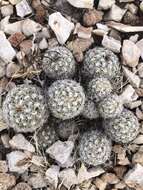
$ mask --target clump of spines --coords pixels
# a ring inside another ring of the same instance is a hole
[[[104,121],[104,124],[103,124],[105,131],[110,138],[114,141],[116,142],[125,144],[130,142],[135,139],[139,132],[139,123],[137,117],[130,111],[126,109],[124,109],[120,115],[115,118],[109,119]]]
[[[74,58],[71,52],[66,47],[60,46],[56,46],[58,47],[54,47],[46,51],[44,54],[42,62],[43,69],[48,77],[54,79],[61,79],[72,78],[74,75],[76,71],[76,63]]]
[[[96,165],[104,164],[110,157],[112,145],[110,140],[105,134],[100,131],[96,130],[90,130],[84,133],[83,134],[79,143],[79,154],[81,161],[89,165],[98,166]]]
[[[102,118],[103,117],[104,119],[109,118],[113,118],[121,114],[121,113],[123,109],[123,105],[121,100],[118,95],[112,94],[102,100],[99,104],[98,106],[99,108],[99,112]]]
[[[71,119],[77,116],[83,111],[85,100],[85,95],[83,89],[80,85],[80,84],[75,81],[66,79],[64,80],[58,80],[56,81],[49,87],[48,92],[48,102],[49,108],[54,116],[57,118],[64,120],[69,119]]]
[[[94,49],[90,49],[90,50],[86,52],[85,57],[83,64],[83,71],[82,69],[83,76],[91,78],[100,77],[107,77],[105,78],[111,79],[117,76],[119,76],[120,72],[120,63],[118,57],[111,51],[102,47],[95,47]]]
[[[88,86],[87,91],[87,93],[89,98],[97,102],[98,102],[106,97],[111,93],[113,89],[112,90],[112,86],[110,82],[107,78],[101,77],[93,79],[89,82]]]
[[[82,114],[82,116],[88,119],[92,120],[93,119],[97,119],[99,116],[98,106],[95,104],[95,102],[87,98],[86,99],[84,107]]]
[[[45,149],[52,145],[54,143],[58,140],[58,137],[55,130],[53,126],[45,125],[45,126],[36,131],[34,137],[36,147],[40,149]]]
[[[16,131],[21,132],[31,132],[38,128],[42,127],[43,125],[46,121],[49,115],[48,112],[46,101],[41,88],[33,85],[24,84],[15,87],[11,90],[8,93],[4,101],[3,106],[3,116],[8,126],[14,128]]]

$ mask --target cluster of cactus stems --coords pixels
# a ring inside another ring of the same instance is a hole
[[[4,118],[8,126],[13,128],[19,132],[32,132],[38,129],[36,138],[40,147],[46,148],[56,141],[58,137],[65,140],[69,138],[69,136],[79,130],[77,124],[74,120],[76,116],[81,116],[90,121],[91,120],[97,122],[96,118],[102,118],[103,122],[102,130],[95,127],[89,129],[87,125],[85,132],[80,136],[82,136],[79,140],[79,155],[81,160],[87,164],[96,166],[100,164],[104,164],[110,157],[112,146],[112,140],[119,143],[128,143],[134,139],[139,132],[139,124],[135,115],[130,111],[124,108],[119,96],[115,92],[113,93],[112,81],[115,77],[120,75],[120,63],[117,56],[111,51],[101,47],[96,47],[86,52],[85,57],[81,71],[81,78],[88,81],[88,85],[83,89],[82,85],[73,79],[77,73],[76,62],[71,52],[65,47],[58,46],[46,51],[43,58],[43,70],[48,78],[51,78],[53,82],[47,90],[46,95],[43,93],[43,89],[34,85],[26,85],[28,84],[19,85],[8,92],[3,104],[3,112]],[[48,123],[49,113],[56,119],[59,119],[60,123],[56,126],[57,130],[44,123]]]

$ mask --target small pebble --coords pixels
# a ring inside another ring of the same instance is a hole
[[[18,47],[21,42],[25,39],[25,37],[22,33],[18,32],[17,32],[13,34],[8,38],[8,39],[12,46],[14,47]]]
[[[105,34],[102,41],[102,45],[106,48],[111,50],[116,53],[119,53],[121,48],[121,42],[120,41],[106,35]]]
[[[56,142],[50,147],[46,150],[46,153],[48,153],[50,157],[54,159],[59,163],[62,165],[66,163],[69,160],[74,147],[74,143],[71,141],[67,141],[61,142],[63,141],[58,141]]]
[[[100,0],[98,5],[98,9],[101,10],[107,10],[111,8],[115,3],[115,0],[107,0],[109,1],[105,0]]]
[[[84,13],[83,17],[83,21],[84,25],[89,26],[94,26],[94,25],[102,20],[103,13],[100,11],[95,10],[97,9],[89,9]]]
[[[43,188],[47,186],[46,181],[44,177],[41,173],[36,173],[32,175],[31,175],[28,180],[28,184],[31,186],[35,189],[39,188]]]
[[[42,26],[38,23],[30,19],[25,19],[23,22],[22,27],[22,31],[24,35],[28,37],[39,32],[42,28]]]
[[[40,41],[39,46],[39,47],[42,51],[43,50],[48,48],[48,44],[46,39],[44,38]]]
[[[6,61],[10,61],[15,57],[16,53],[16,52],[13,48],[8,40],[7,40],[5,35],[3,31],[0,31],[0,57]]]
[[[122,49],[123,63],[124,65],[128,65],[130,67],[136,67],[138,65],[140,56],[141,56],[141,52],[137,45],[131,41],[129,40],[124,40]]]
[[[94,0],[75,0],[77,1],[73,0],[66,0],[73,6],[79,8],[87,8],[92,9],[94,5]]]
[[[135,184],[139,184],[142,188],[143,184],[143,166],[139,165],[141,164],[136,164],[133,168],[132,170],[131,168],[125,176],[124,179],[127,185],[128,184],[133,184],[131,183]]]
[[[60,44],[64,44],[68,39],[71,33],[74,28],[74,24],[68,20],[64,17],[62,15],[60,12],[56,12],[52,14],[49,17],[49,25],[54,32],[56,36],[58,41]]]
[[[35,152],[35,148],[22,134],[18,134],[14,136],[9,142],[11,146],[11,147],[15,149],[16,147],[16,149],[25,150],[31,152]]]
[[[0,160],[0,173],[7,173],[8,171],[8,166],[6,161]]]
[[[30,165],[30,163],[28,163],[28,159],[30,159],[24,152],[18,151],[14,151],[6,155],[8,163],[9,171],[12,172],[16,172],[20,174],[24,173],[29,167]],[[27,159],[27,163],[26,161]]]
[[[0,9],[1,13],[3,17],[9,16],[13,14],[13,6],[11,5],[4,5],[6,6],[2,6]]]
[[[91,27],[85,27],[80,25],[80,23],[77,23],[75,27],[74,34],[77,34],[79,38],[88,39],[92,38],[91,37],[93,28]]]
[[[10,190],[32,190],[32,189],[27,183],[21,182],[19,183],[13,188]]]
[[[122,9],[116,5],[114,4],[111,8],[109,12],[105,15],[105,20],[110,20],[114,21],[119,22],[121,21],[123,17],[126,12],[126,9]]]
[[[32,9],[31,8],[26,0],[21,0],[16,6],[17,17],[18,16],[20,16],[22,18],[32,13]]]
[[[139,88],[141,80],[138,75],[135,74],[128,69],[126,68],[128,67],[123,67],[123,71],[125,75],[127,80],[130,82],[133,87],[138,88]]]

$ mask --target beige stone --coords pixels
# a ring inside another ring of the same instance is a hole
[[[92,9],[94,4],[94,0],[75,0],[77,1],[73,0],[66,0],[73,6],[79,8],[87,8]]]
[[[49,25],[54,32],[56,36],[58,41],[60,44],[64,44],[67,40],[69,37],[71,33],[74,28],[74,24],[68,20],[63,16],[62,15],[60,12],[56,12],[52,14],[49,17]]]
[[[106,35],[105,34],[102,41],[102,45],[106,48],[111,50],[116,53],[119,53],[121,48],[121,42],[113,38]]]
[[[114,21],[119,22],[121,21],[123,17],[126,12],[126,9],[121,9],[119,6],[118,7],[115,3],[111,8],[109,12],[105,15],[105,20],[110,20]]]
[[[124,40],[122,49],[123,63],[123,64],[127,65],[131,67],[136,67],[138,65],[140,56],[141,56],[141,52],[139,48],[138,48],[136,44],[129,40]]]
[[[97,9],[89,9],[84,13],[83,17],[83,21],[84,25],[88,26],[92,26],[101,21],[102,19],[103,13],[100,11],[95,10]]]
[[[5,190],[9,189],[15,185],[16,184],[16,180],[15,176],[14,176],[10,174],[4,173],[0,173],[0,188],[1,190]]]
[[[141,164],[136,164],[133,168],[132,170],[131,168],[125,176],[124,179],[126,183],[130,185],[131,184],[137,184],[141,186],[143,186],[143,166],[139,165]]]
[[[107,0],[109,1],[105,0],[100,0],[98,5],[98,9],[101,10],[106,10],[111,8],[113,4],[114,5],[115,4],[115,0]]]
[[[115,174],[111,173],[106,173],[102,175],[101,179],[108,184],[117,184],[120,180],[119,179]]]
[[[135,74],[125,67],[123,67],[123,71],[127,80],[128,80],[133,87],[138,88],[139,88],[141,80],[138,75]]]

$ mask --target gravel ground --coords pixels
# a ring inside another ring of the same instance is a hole
[[[143,74],[143,1],[139,0],[0,0],[0,101],[0,190],[64,190],[68,189],[75,190],[143,190]]]

